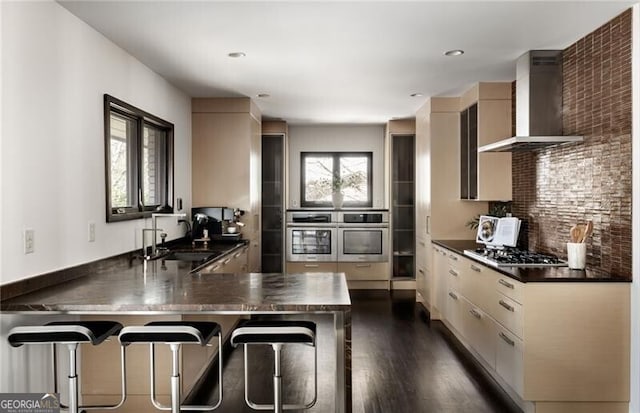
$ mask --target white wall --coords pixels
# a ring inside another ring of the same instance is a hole
[[[191,207],[191,109],[190,98],[55,2],[0,2],[2,10],[2,141],[0,177],[2,189],[0,283],[5,283],[118,254],[141,247],[141,228],[151,223],[139,220],[107,224],[105,220],[105,197],[103,115],[103,94],[107,93],[175,124],[175,196],[183,198],[185,212]],[[23,232],[26,227],[35,230],[35,254],[23,254]],[[184,228],[177,225],[177,219],[166,219],[158,224],[169,233],[169,240],[184,234]],[[88,243],[88,224],[91,220],[96,223],[96,242]]]
[[[288,142],[289,158],[289,198],[287,202],[287,208],[299,208],[300,202],[300,153],[316,151],[352,151],[373,152],[373,208],[383,208],[385,195],[384,188],[384,125],[326,125],[304,126],[289,126]]]

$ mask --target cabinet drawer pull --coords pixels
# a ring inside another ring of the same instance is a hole
[[[220,268],[220,265],[216,265],[210,268],[211,273],[212,272],[214,272]]]
[[[515,342],[516,341],[512,340],[503,333],[501,332],[498,333],[499,337],[509,345],[511,346],[515,346]]]
[[[507,303],[501,299],[500,298],[499,303],[500,305],[507,310],[511,312],[514,312],[515,308]]]
[[[482,315],[474,309],[469,310],[469,312],[472,316],[479,320],[482,319]]]
[[[455,300],[458,300],[458,296],[454,293],[453,292],[449,292],[448,295]]]
[[[307,268],[317,268],[320,266],[317,264],[304,264],[304,267]]]
[[[418,269],[418,273],[419,272],[422,274],[424,274],[424,270],[420,269]]]
[[[472,264],[471,266],[470,264],[470,268],[474,271],[477,272],[481,272],[481,268],[478,267]]]
[[[427,246],[425,244],[425,243],[426,242],[420,241],[419,244],[420,245],[423,247]]]
[[[510,289],[514,289],[515,287],[514,285],[508,282],[503,279],[499,279],[498,282],[500,284]]]
[[[449,274],[450,274],[457,277],[458,275],[459,274],[455,271],[451,269],[449,270]]]
[[[225,260],[222,262],[222,265],[224,265],[228,264],[231,260],[231,258],[229,258]]]
[[[356,268],[370,268],[371,266],[371,264],[356,264]]]
[[[449,258],[455,261],[458,261],[458,259],[455,255],[451,254],[450,253]]]
[[[238,258],[241,254],[241,252],[239,252],[233,255],[235,256],[232,258]]]
[[[440,253],[444,256],[446,256],[448,254],[444,251],[440,251]]]

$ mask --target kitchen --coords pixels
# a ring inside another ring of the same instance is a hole
[[[254,223],[251,212],[258,209],[260,186],[250,180],[249,168],[260,168],[249,137],[256,135],[255,109],[251,107],[233,110],[198,107],[197,99],[230,95],[227,91],[213,87],[206,94],[186,93],[176,87],[179,77],[165,79],[137,60],[153,62],[152,38],[126,51],[70,13],[61,3],[2,4],[3,49],[2,232],[2,288],[13,282],[142,248],[141,229],[152,226],[148,219],[106,224],[104,216],[104,172],[102,95],[107,92],[175,124],[174,177],[175,198],[182,198],[184,213],[197,206],[226,205],[249,211],[242,219],[246,224],[242,234],[257,241],[259,221]],[[594,218],[596,228],[589,247],[588,264],[619,274],[636,275],[631,285],[631,309],[637,307],[638,247],[632,240],[632,227],[637,235],[637,207],[630,193],[615,194],[618,183],[631,188],[631,159],[637,165],[637,147],[631,148],[630,139],[616,141],[613,154],[606,148],[612,137],[600,130],[598,143],[588,153],[570,146],[545,150],[541,156],[525,152],[512,154],[513,215],[520,218],[536,217],[529,224],[529,248],[564,256],[570,223]],[[418,112],[425,102],[431,99],[431,114],[446,117],[447,110],[433,110],[435,102],[443,106],[451,102],[444,99],[463,95],[476,81],[515,81],[515,61],[525,51],[537,48],[560,48],[573,54],[571,62],[581,62],[574,77],[565,77],[566,85],[576,81],[576,100],[603,93],[601,88],[586,89],[589,81],[598,77],[587,59],[594,44],[577,41],[615,17],[633,3],[618,3],[615,14],[598,2],[591,6],[603,16],[586,23],[567,44],[529,45],[511,56],[510,76],[502,79],[468,76],[463,84],[453,84],[437,91],[411,89],[402,94],[425,93],[402,104],[413,110],[389,114],[382,120],[360,116],[376,126],[357,124],[358,107],[345,108],[333,119],[342,126],[324,126],[305,121],[304,111],[281,117],[287,121],[289,197],[285,203],[290,210],[301,207],[297,174],[300,162],[293,152],[334,151],[366,151],[354,146],[359,132],[372,136],[381,150],[365,149],[373,152],[373,164],[391,165],[390,134],[385,128],[399,127],[398,135],[424,133],[424,125],[416,121],[415,131],[405,130],[402,120],[390,120],[395,116],[408,117],[426,115],[427,107]],[[431,204],[433,239],[421,239],[426,245],[437,239],[472,239],[474,233],[463,225],[477,214],[489,211],[485,202]],[[206,159],[199,158],[198,116],[217,118],[247,116],[243,140],[232,137]],[[614,136],[636,134],[630,124],[631,109],[615,100],[615,110],[610,111],[604,102],[588,102],[587,113],[571,113],[569,130],[582,132],[588,139],[591,134],[582,130],[592,111],[613,122]],[[630,412],[639,410],[638,325],[636,311],[631,311]],[[388,197],[392,184],[389,169],[373,167],[372,208],[392,207]],[[435,209],[457,208],[456,233],[441,235]],[[181,237],[185,227],[165,218],[160,224],[168,234],[168,241]],[[612,75],[632,77],[628,71],[621,74],[601,61],[607,71],[599,81],[623,82]],[[279,96],[269,89],[273,98],[250,98],[265,114],[271,99],[277,107]],[[33,229],[34,254],[23,254],[25,229]],[[458,176],[457,162],[431,156],[431,162],[441,161],[443,169]],[[248,76],[241,59],[227,61],[232,71]],[[87,224],[94,223],[96,241],[87,243]],[[633,79],[637,79],[637,44],[633,44]],[[633,197],[637,202],[638,166],[633,171]],[[395,288],[416,288],[415,281],[399,280]],[[426,175],[417,173],[416,190],[435,183],[421,181]],[[201,178],[214,183],[216,190],[202,190]],[[637,39],[636,6],[633,13],[633,40]],[[87,7],[85,19],[90,20],[91,6],[76,3],[77,8]],[[328,136],[349,136],[335,145]],[[11,356],[3,340],[3,363]],[[225,53],[243,49],[235,44],[225,47]],[[417,160],[417,171],[425,171],[427,163]],[[637,82],[633,82],[634,109],[637,102]],[[597,118],[591,126],[597,132],[603,120]],[[416,217],[416,226],[427,225],[426,218]],[[48,212],[36,213],[44,200]],[[118,25],[97,30],[118,32]],[[219,74],[231,84],[234,76]],[[322,95],[322,91],[309,89],[308,93]],[[615,34],[620,24],[607,29]],[[3,315],[3,334],[8,323]],[[419,194],[416,207],[423,208]],[[200,50],[204,47],[195,43],[191,47]],[[627,42],[612,49],[631,46]],[[269,116],[279,116],[273,108]],[[265,92],[256,90],[245,96]],[[248,50],[246,60],[254,57]]]

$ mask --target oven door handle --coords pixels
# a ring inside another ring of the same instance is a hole
[[[361,230],[382,229],[388,229],[389,227],[388,225],[382,224],[373,224],[369,225],[357,224],[338,224],[338,228],[341,229],[354,229]]]

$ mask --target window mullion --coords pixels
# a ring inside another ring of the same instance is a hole
[[[143,193],[144,189],[142,183],[143,142],[144,126],[144,122],[142,117],[137,117],[137,121],[136,140],[135,138],[136,146],[135,154],[136,158],[136,166],[135,170],[136,176],[135,182],[137,183],[136,194],[136,199],[139,211],[144,211],[145,209]]]

